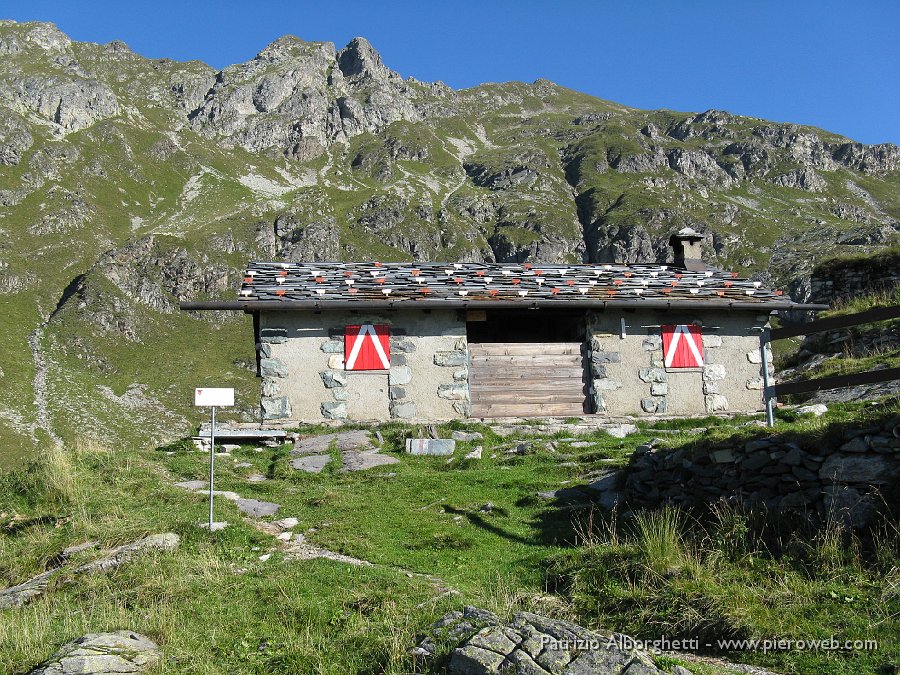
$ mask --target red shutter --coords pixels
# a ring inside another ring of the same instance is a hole
[[[385,325],[362,324],[345,326],[345,350],[344,355],[345,369],[353,371],[362,370],[386,370],[390,368],[390,337],[389,326]]]
[[[692,324],[662,325],[664,364],[666,368],[697,368],[703,366],[703,348],[701,327]]]

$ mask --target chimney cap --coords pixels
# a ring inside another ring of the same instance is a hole
[[[690,227],[685,227],[670,236],[669,243],[673,250],[673,263],[676,267],[680,267],[694,271],[703,271],[709,269],[702,259],[701,243],[703,236]]]
[[[670,243],[677,240],[699,241],[699,240],[703,239],[703,235],[699,233],[690,227],[684,227],[676,233],[671,235],[670,239]]]

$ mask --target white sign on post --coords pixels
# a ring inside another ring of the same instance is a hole
[[[214,531],[213,508],[214,486],[215,438],[216,417],[215,419],[216,407],[234,407],[234,388],[195,388],[195,407],[211,407],[210,444],[209,504],[209,518],[208,525],[210,532]]]
[[[202,407],[230,407],[234,406],[234,388],[195,388],[195,406]]]

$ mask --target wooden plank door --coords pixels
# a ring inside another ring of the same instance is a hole
[[[469,378],[473,417],[501,417],[580,416],[587,411],[584,361],[582,343],[543,342],[539,343],[469,343],[470,364]]]

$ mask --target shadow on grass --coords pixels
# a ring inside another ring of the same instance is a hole
[[[0,527],[0,532],[9,535],[15,535],[22,531],[36,526],[48,524],[55,524],[62,519],[60,516],[52,515],[44,515],[39,517],[15,519]]]

